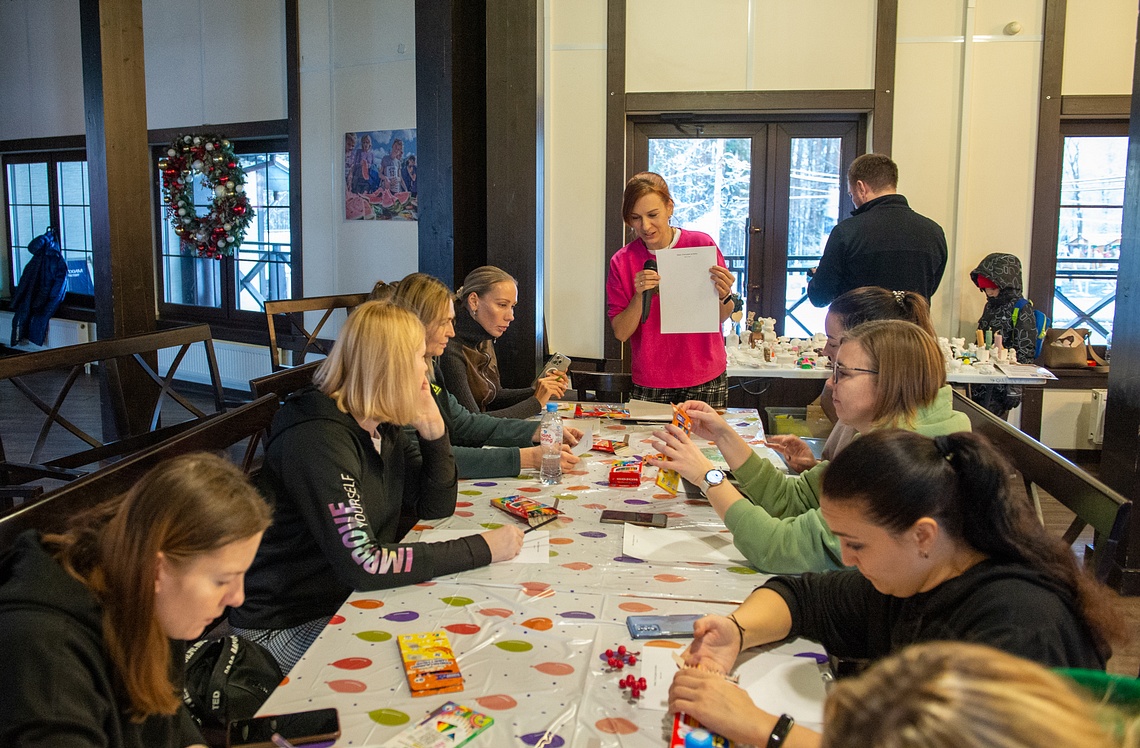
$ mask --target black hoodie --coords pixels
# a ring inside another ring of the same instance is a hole
[[[110,748],[179,748],[204,742],[183,705],[175,716],[152,716],[140,724],[131,721],[114,687],[113,668],[103,644],[102,609],[87,587],[66,572],[42,546],[38,534],[28,530],[0,558],[0,684],[0,746],[68,748],[103,746]]]
[[[792,613],[791,637],[801,636],[822,644],[831,655],[846,659],[878,659],[914,643],[943,640],[985,644],[1047,666],[1105,670],[1106,658],[1099,653],[1073,595],[1047,575],[1023,564],[987,560],[928,591],[902,599],[878,592],[857,570],[774,578],[763,586],[781,595]]]
[[[976,286],[981,275],[999,287],[997,295],[988,299],[977,324],[981,331],[991,330],[1003,336],[1003,347],[1016,349],[1018,363],[1032,363],[1035,357],[1037,329],[1032,304],[1027,304],[1018,311],[1016,326],[1012,320],[1017,304],[1023,297],[1022,265],[1018,257],[1005,253],[991,253],[984,258],[969,275]],[[1022,390],[1021,386],[999,385],[973,385],[970,389],[972,399],[1002,417],[1022,402]]]
[[[489,564],[490,549],[479,535],[440,543],[399,543],[416,520],[449,518],[455,509],[457,484],[456,469],[447,435],[432,441],[411,437],[397,426],[380,425],[381,445],[378,453],[369,435],[329,397],[311,386],[290,397],[275,417],[257,485],[274,508],[274,516],[245,579],[245,603],[229,615],[233,626],[251,629],[286,629],[333,614],[351,592],[399,587]]]

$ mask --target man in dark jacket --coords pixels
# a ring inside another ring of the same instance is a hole
[[[10,308],[13,313],[11,345],[15,346],[22,341],[28,341],[39,347],[44,344],[50,319],[66,295],[67,268],[54,227],[49,226],[44,234],[32,240],[28,247],[32,257],[24,268],[18,285],[12,298]]]
[[[865,286],[879,286],[894,290],[918,292],[928,300],[938,288],[947,262],[947,244],[943,230],[938,224],[912,210],[904,196],[897,194],[898,167],[889,157],[879,154],[864,154],[853,161],[848,173],[848,191],[856,208],[851,217],[839,223],[831,232],[818,267],[809,273],[808,298],[817,307],[825,306],[842,293]]]

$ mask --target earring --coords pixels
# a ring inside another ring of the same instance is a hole
[[[928,559],[929,557],[929,552],[927,551],[920,551],[920,557],[924,559]]]

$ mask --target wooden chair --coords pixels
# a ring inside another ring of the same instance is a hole
[[[40,500],[27,504],[0,518],[0,549],[7,548],[20,533],[28,529],[37,529],[44,533],[64,531],[69,517],[124,492],[154,466],[166,459],[196,451],[216,451],[226,449],[260,433],[268,426],[279,406],[276,396],[268,395],[257,400],[195,425],[181,433],[135,453],[109,466],[79,478],[60,488],[44,494]],[[248,471],[252,462],[252,455],[248,447],[241,464]]]
[[[1040,520],[1042,518],[1038,488],[1044,490],[1077,515],[1062,538],[1070,546],[1088,524],[1094,528],[1094,542],[1086,551],[1086,562],[1102,582],[1107,574],[1109,564],[1127,528],[1132,502],[1054,451],[973,402],[959,393],[954,392],[954,408],[969,417],[973,431],[986,436],[1020,474]]]
[[[322,361],[318,360],[294,367],[285,369],[274,373],[250,380],[249,384],[252,395],[256,399],[272,393],[282,402],[290,394],[312,383],[313,376]]]
[[[633,386],[631,374],[619,372],[605,372],[571,371],[571,377],[578,400],[619,403],[629,401]]]
[[[8,381],[45,415],[34,446],[26,462],[11,461],[5,452],[0,434],[0,485],[17,485],[45,478],[72,480],[86,473],[80,468],[116,458],[150,446],[210,416],[172,388],[174,377],[192,345],[203,344],[210,374],[216,414],[225,411],[223,391],[209,326],[202,324],[88,343],[8,357],[0,359],[0,380]],[[122,392],[118,373],[120,365],[132,360],[158,387],[146,431],[106,442],[85,431],[60,413],[78,377],[93,363],[105,367],[108,375],[110,404],[124,423],[127,398],[138,394]],[[41,460],[50,430],[58,425],[86,444],[87,449],[46,461]],[[50,405],[26,381],[28,377],[50,371],[66,372],[66,378]],[[169,397],[193,416],[194,420],[160,427],[163,407]],[[160,375],[148,362],[159,350],[179,348],[165,374]]]
[[[318,337],[325,324],[336,310],[344,309],[348,315],[355,307],[368,300],[369,293],[358,293],[264,302],[269,335],[272,371],[276,372],[287,367],[279,363],[280,350],[292,350],[294,364],[303,362],[308,352],[313,351],[327,355],[331,346]],[[304,312],[321,312],[325,312],[311,332],[305,327]]]
[[[250,380],[249,384],[252,395],[256,399],[272,395],[280,404],[292,393],[305,387],[312,383],[313,375],[322,362],[318,360]],[[265,429],[254,437],[250,445],[251,452],[262,444],[268,444],[268,423]]]

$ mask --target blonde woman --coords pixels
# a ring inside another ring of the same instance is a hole
[[[74,517],[66,534],[41,536],[33,530],[22,534],[0,557],[0,677],[5,685],[0,701],[0,746],[105,746],[109,748],[181,748],[205,743],[180,698],[170,640],[195,640],[228,607],[242,603],[242,578],[270,521],[270,509],[238,468],[214,454],[191,454],[162,463],[144,476],[125,495]]]
[[[729,424],[705,403],[693,401],[683,404],[693,421],[694,436],[716,442],[742,490],[731,485],[692,441],[673,425],[658,434],[660,451],[672,461],[667,464],[696,485],[705,485],[707,498],[732,533],[735,546],[760,570],[778,574],[843,569],[839,540],[828,530],[819,513],[820,485],[829,463],[823,462],[797,476],[786,476],[768,461],[759,458]],[[935,340],[915,324],[897,320],[864,323],[845,334],[835,358],[833,373],[833,401],[840,419],[861,433],[890,426],[933,436],[971,430],[967,416],[952,409],[952,390],[947,384],[942,354]],[[650,465],[664,465],[662,460],[648,460]]]
[[[423,273],[413,273],[400,280],[392,300],[416,314],[424,325],[426,333],[426,349],[432,393],[447,426],[460,478],[468,479],[518,476],[521,469],[537,469],[541,467],[542,451],[536,444],[540,433],[535,423],[517,419],[496,417],[481,413],[474,413],[463,407],[445,387],[435,359],[443,353],[454,334],[454,298],[449,288],[439,279]],[[572,469],[580,460],[571,452],[568,445],[576,444],[582,432],[566,425],[562,455],[562,467],[564,471]]]
[[[506,332],[513,320],[518,297],[517,281],[502,269],[492,266],[482,266],[468,274],[457,294],[459,305],[455,322],[455,337],[448,343],[440,361],[443,385],[455,396],[459,403],[472,412],[481,412],[500,417],[527,418],[541,413],[549,400],[562,398],[569,383],[567,377],[559,372],[538,378],[533,387],[508,389],[502,386],[500,372],[493,343]]]
[[[522,533],[516,526],[506,526],[471,537],[439,543],[401,543],[404,534],[418,520],[450,517],[456,502],[456,470],[445,425],[426,379],[425,335],[422,323],[410,311],[384,302],[368,301],[350,315],[331,352],[314,375],[314,385],[290,397],[273,421],[258,486],[274,506],[274,519],[247,577],[245,605],[231,613],[230,621],[240,634],[266,645],[287,673],[351,591],[399,587],[514,557],[521,547]]]
[[[879,663],[859,677],[843,680],[830,692],[825,709],[825,728],[821,744],[826,748],[1037,748],[1112,748],[1120,744],[1109,736],[1097,718],[1097,708],[1066,679],[1035,663],[977,644],[941,642],[912,646]]]

